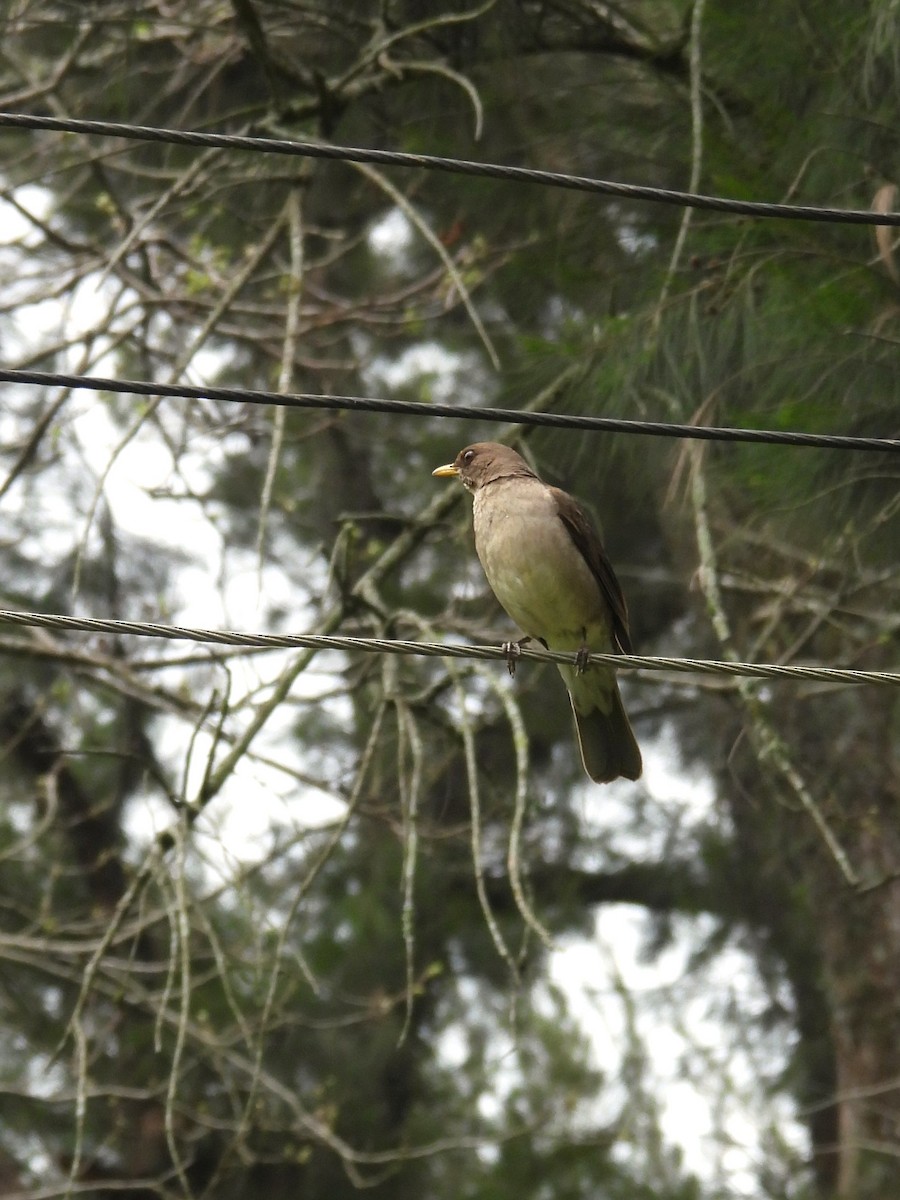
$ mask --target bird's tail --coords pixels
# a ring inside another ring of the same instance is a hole
[[[567,679],[582,759],[586,773],[597,783],[609,782],[620,776],[632,780],[638,779],[642,772],[642,756],[627,716],[615,678],[611,678],[611,689],[604,678],[602,690],[598,687],[600,681],[589,668],[584,674]]]

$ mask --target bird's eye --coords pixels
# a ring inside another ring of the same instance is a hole
[[[475,456],[475,452],[469,448],[463,455],[463,462],[465,465],[469,465]]]

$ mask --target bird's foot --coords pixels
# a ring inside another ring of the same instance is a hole
[[[526,636],[518,641],[509,641],[502,643],[502,649],[506,656],[508,670],[511,677],[515,677],[517,661],[520,656],[522,647],[532,640],[531,638]]]
[[[583,674],[587,669],[589,665],[590,655],[590,649],[586,644],[582,644],[576,653],[575,658],[575,668],[576,674]]]

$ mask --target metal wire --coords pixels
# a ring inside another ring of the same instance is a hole
[[[338,635],[296,634],[272,634],[175,626],[156,623],[80,617],[65,615],[0,609],[0,623],[21,626],[112,635],[126,635],[239,647],[277,649],[311,648],[408,656],[507,661],[508,655],[502,647],[438,643]],[[900,685],[900,672],[868,671],[851,669],[779,664],[758,664],[714,660],[592,653],[589,662],[627,669],[778,679],[791,679],[846,684]],[[518,657],[535,661],[573,664],[573,654],[521,647]]]
[[[713,441],[759,443],[828,448],[841,450],[900,451],[900,439],[734,428],[536,412],[522,412],[518,410],[393,400],[379,398],[302,393],[286,394],[259,390],[185,385],[26,370],[0,369],[0,382],[201,400],[205,399],[250,405],[267,405],[303,409],[323,409],[389,413],[508,424],[545,426]]]
[[[900,225],[900,213],[746,201],[649,186],[621,183],[562,173],[423,154],[327,144],[299,140],[178,130],[105,121],[53,117],[40,115],[0,112],[0,126],[48,130],[170,144],[237,150],[413,168],[540,185],[747,216],[823,222],[894,226]]]

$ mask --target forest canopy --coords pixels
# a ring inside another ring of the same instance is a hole
[[[430,475],[469,441],[504,440],[593,512],[626,597],[638,654],[878,672],[898,671],[900,503],[896,452],[672,438],[326,406],[312,410],[209,395],[216,388],[875,438],[900,438],[900,262],[896,227],[768,218],[380,162],[262,153],[267,138],[452,157],[748,201],[897,212],[900,11],[892,0],[728,4],[725,0],[494,0],[453,8],[445,0],[11,1],[0,16],[0,112],[244,136],[255,146],[187,145],[0,124],[0,369],[144,381],[146,394],[19,381],[0,384],[0,542],[5,610],[222,630],[498,646],[515,635],[478,568],[464,489]],[[583,777],[564,688],[553,666],[523,657],[511,681],[502,660],[365,653],[355,645],[278,649],[3,622],[0,626],[0,729],[7,797],[0,813],[0,1197],[378,1197],[885,1200],[900,1157],[900,710],[896,685],[624,669],[618,676],[647,767],[641,780],[597,787]]]

